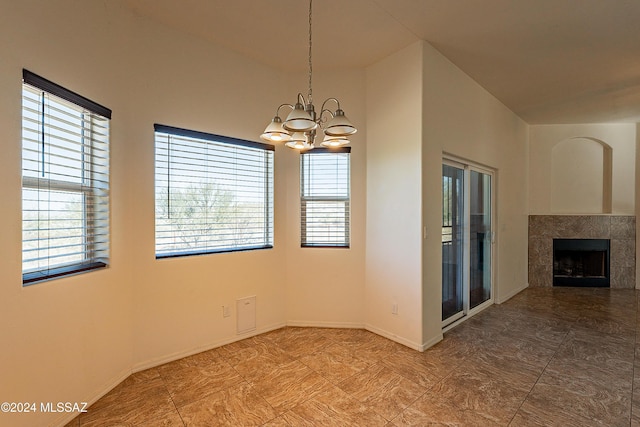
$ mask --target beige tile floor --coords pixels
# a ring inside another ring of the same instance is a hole
[[[493,306],[447,333],[441,343],[422,353],[410,349],[364,330],[344,329],[285,328],[208,351],[132,375],[67,426],[409,426],[444,425],[497,426],[640,426],[640,358],[635,358],[639,316],[637,308],[639,295],[634,290],[555,288],[526,290],[502,305]]]

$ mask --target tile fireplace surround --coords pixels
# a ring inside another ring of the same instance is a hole
[[[634,216],[602,215],[529,215],[528,245],[528,273],[529,287],[553,287],[553,238],[610,239],[610,288],[626,288],[633,289],[635,285],[636,261],[636,243],[635,239],[636,223]]]

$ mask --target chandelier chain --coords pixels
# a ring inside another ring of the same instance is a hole
[[[309,3],[309,48],[308,55],[309,77],[309,82],[308,103],[311,104],[313,103],[312,98],[312,0],[310,0]]]

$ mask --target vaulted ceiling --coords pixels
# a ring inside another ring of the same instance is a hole
[[[314,0],[313,5],[313,70],[365,67],[420,39],[425,40],[527,122],[531,124],[630,122],[640,122],[640,0]],[[304,0],[123,0],[135,13],[228,48],[280,70],[293,72],[306,70],[308,50],[308,2]]]

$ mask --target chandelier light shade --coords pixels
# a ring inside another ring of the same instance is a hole
[[[326,135],[335,136],[343,136],[350,135],[354,134],[357,130],[353,125],[347,118],[342,110],[338,108],[335,113],[332,119],[329,120],[326,125],[324,130]]]
[[[283,124],[283,126],[286,130],[294,132],[309,132],[316,129],[318,125],[314,120],[310,112],[306,111],[304,106],[299,102],[295,104],[293,109]]]
[[[287,142],[291,139],[291,135],[283,126],[281,118],[279,116],[275,116],[272,121],[267,127],[264,132],[261,136],[262,139],[273,142]]]
[[[290,141],[285,144],[287,147],[296,149],[301,150],[306,150],[314,148],[312,143],[310,145],[307,136],[304,132],[295,132],[291,137]]]
[[[331,136],[327,134],[324,138],[323,142],[321,144],[323,147],[334,148],[343,146],[349,144],[349,139],[345,136]]]
[[[262,134],[260,138],[271,143],[284,142],[287,147],[302,150],[314,149],[315,138],[319,128],[325,135],[321,145],[325,147],[339,147],[349,144],[348,136],[352,135],[358,131],[345,115],[337,98],[329,98],[324,101],[317,115],[312,98],[312,0],[309,0],[309,45],[308,61],[309,71],[308,76],[309,86],[307,99],[300,92],[295,104],[281,104],[278,108],[275,116]],[[280,113],[281,107],[289,107],[291,111],[283,123]],[[326,104],[331,102],[336,104],[336,110],[325,108]]]

